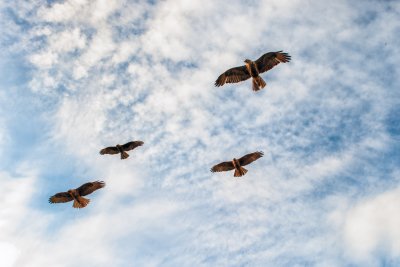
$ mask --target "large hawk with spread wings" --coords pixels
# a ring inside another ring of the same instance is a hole
[[[102,181],[96,181],[94,182],[90,182],[86,183],[79,187],[75,189],[71,189],[66,192],[61,192],[54,195],[49,198],[49,203],[63,203],[68,202],[73,200],[73,207],[76,208],[82,208],[86,207],[89,203],[91,199],[89,199],[82,197],[90,194],[96,190],[97,190],[104,187],[105,183]]]
[[[289,62],[291,58],[288,54],[281,51],[275,52],[269,52],[263,55],[258,59],[254,61],[247,59],[244,61],[246,65],[232,68],[226,71],[219,76],[215,83],[216,87],[222,86],[226,83],[237,83],[248,79],[252,76],[252,85],[253,91],[257,91],[265,87],[267,83],[258,75],[271,69],[280,63],[284,63]]]
[[[129,157],[129,154],[125,152],[131,150],[132,150],[139,146],[141,146],[145,143],[141,141],[132,141],[122,145],[117,144],[116,146],[112,147],[107,147],[101,150],[100,153],[101,155],[108,154],[121,154],[121,159],[125,159]]]
[[[235,177],[240,177],[246,174],[247,173],[247,169],[241,167],[247,165],[260,158],[263,156],[263,152],[259,151],[261,152],[256,152],[248,154],[238,159],[235,158],[231,161],[219,163],[211,168],[211,172],[216,172],[229,171],[235,169],[234,176]]]

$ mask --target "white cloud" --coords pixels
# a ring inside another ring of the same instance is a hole
[[[19,252],[17,248],[11,244],[7,243],[1,243],[0,241],[0,248],[2,252],[2,263],[4,267],[9,267],[16,266],[14,265],[18,256]]]
[[[45,69],[51,68],[53,65],[57,63],[58,59],[58,58],[57,54],[50,52],[44,52],[44,53],[32,55],[30,61],[38,67],[38,68]]]
[[[86,38],[81,32],[79,28],[74,28],[76,29],[63,31],[62,32],[58,34],[54,34],[50,36],[49,45],[52,49],[53,50],[59,52],[69,52],[74,50],[75,49],[83,49],[86,45]]]
[[[400,208],[398,204],[400,200],[400,189],[395,189],[383,193],[371,198],[364,199],[348,210],[344,215],[343,230],[343,234],[347,249],[348,256],[358,261],[365,262],[371,261],[376,253],[384,253],[386,257],[394,259],[400,257],[400,231],[398,226],[400,225]]]

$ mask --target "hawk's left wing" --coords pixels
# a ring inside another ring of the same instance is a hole
[[[96,190],[104,187],[105,185],[106,184],[102,181],[97,181],[93,182],[89,182],[84,184],[75,190],[77,190],[79,194],[79,195],[84,196],[90,194]]]
[[[100,152],[101,155],[108,154],[118,154],[119,152],[118,148],[116,147],[107,147],[103,149]]]
[[[139,146],[141,146],[145,143],[141,141],[131,141],[133,142],[129,142],[123,145],[122,146],[123,151],[128,151],[133,149]]]
[[[213,172],[219,172],[233,170],[234,168],[234,166],[232,162],[230,161],[228,162],[223,162],[216,165],[212,167],[210,171]]]
[[[65,192],[61,192],[54,195],[49,198],[49,203],[63,203],[68,202],[73,200],[73,198],[69,193]]]
[[[290,61],[291,57],[286,53],[282,53],[282,51],[279,51],[275,52],[270,52],[263,55],[258,59],[255,62],[257,66],[259,73],[265,72],[271,69],[280,63],[285,63]]]
[[[215,82],[215,86],[219,87],[220,86],[224,85],[226,83],[237,83],[248,79],[251,77],[245,66],[238,66],[240,67],[235,67],[228,70],[221,74]]]
[[[240,158],[239,161],[240,165],[243,166],[247,165],[256,160],[262,157],[263,156],[263,152],[259,151],[261,152],[256,152],[248,154]]]

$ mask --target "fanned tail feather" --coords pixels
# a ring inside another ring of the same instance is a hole
[[[234,176],[235,177],[240,177],[246,174],[248,170],[242,167],[239,167],[239,169],[235,169]]]
[[[129,154],[124,151],[121,153],[121,159],[125,159],[129,157]]]
[[[253,86],[252,85],[253,91],[257,91],[265,87],[266,86],[266,82],[259,76],[254,78],[253,78],[252,82]]]
[[[73,205],[74,208],[83,208],[87,206],[89,204],[90,200],[86,198],[79,196],[78,198],[74,200]]]

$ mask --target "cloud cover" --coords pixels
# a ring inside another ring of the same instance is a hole
[[[3,201],[8,208],[2,212],[0,246],[7,251],[9,266],[204,266],[395,266],[400,263],[399,236],[393,225],[397,225],[396,194],[399,183],[399,94],[396,86],[399,82],[398,58],[399,4],[394,1],[333,2],[307,1],[100,1],[73,0],[60,2],[15,1],[2,4],[2,69],[9,69],[1,85],[2,118],[0,136],[4,136],[0,158],[7,160],[0,175]],[[280,65],[264,75],[268,87],[258,93],[252,93],[250,82],[215,88],[212,83],[225,69],[241,64],[245,58],[257,59],[263,52],[283,50],[292,56],[292,62]],[[69,204],[50,206],[46,201],[50,195],[96,179],[105,179],[107,186],[91,196],[92,202],[85,210],[73,211]],[[261,149],[266,155],[249,167],[249,172],[243,179],[233,179],[232,174],[210,174],[209,169],[214,163]],[[101,147],[131,140],[144,140],[145,145],[133,152],[127,161],[97,155]],[[19,143],[26,144],[24,152],[5,153]],[[387,227],[380,226],[383,217]],[[15,62],[10,71],[8,62]]]

